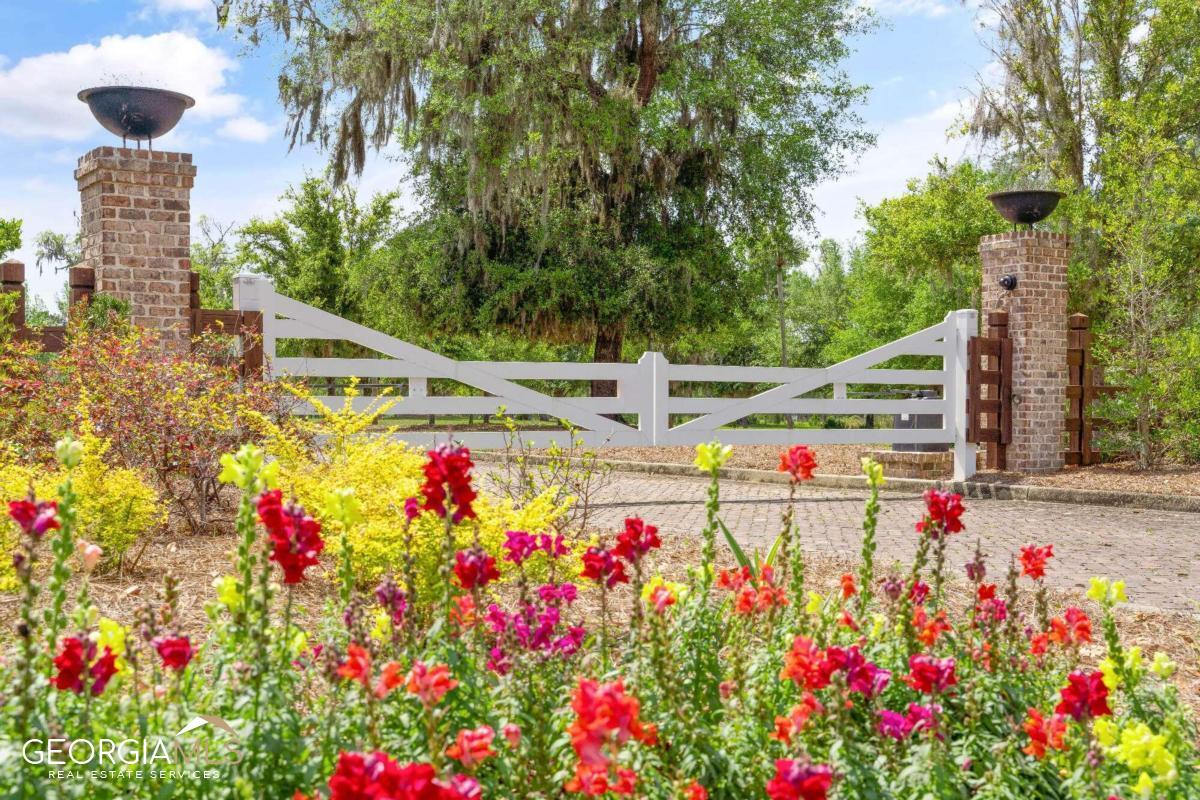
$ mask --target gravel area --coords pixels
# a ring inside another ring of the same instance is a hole
[[[1131,460],[1078,468],[1068,468],[1053,473],[1027,474],[982,470],[972,479],[976,481],[1012,484],[1028,484],[1078,489],[1193,496],[1200,496],[1200,466],[1171,467],[1141,472]],[[868,449],[887,449],[886,445],[869,446],[851,445],[823,445],[814,447],[820,473],[844,475],[860,475],[859,457]],[[694,457],[694,449],[689,447],[635,448],[605,448],[601,453],[606,459],[627,461],[690,464]],[[777,469],[781,447],[769,445],[735,447],[728,465],[732,467],[771,470]]]

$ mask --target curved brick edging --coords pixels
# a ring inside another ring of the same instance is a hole
[[[1067,488],[1037,485],[986,483],[970,481],[963,482],[906,478],[887,478],[885,491],[922,491],[928,488],[948,488],[969,498],[1064,503],[1200,513],[1200,497]],[[619,471],[691,477],[700,477],[694,466],[670,463],[602,460],[606,464]],[[787,476],[773,471],[745,468],[722,468],[721,477],[731,480],[755,483],[787,483]],[[865,489],[865,477],[817,473],[809,485],[828,488]],[[473,454],[479,461],[501,461],[500,455],[490,452],[477,451]],[[546,463],[548,456],[528,455],[528,459],[534,463]]]

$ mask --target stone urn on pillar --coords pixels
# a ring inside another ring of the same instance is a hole
[[[81,199],[83,238],[82,266],[94,268],[96,290],[121,299],[130,305],[132,323],[158,331],[168,347],[184,347],[190,336],[190,194],[196,173],[191,154],[150,150],[152,140],[170,131],[193,101],[184,94],[142,87],[101,87],[85,90],[79,95],[105,128],[137,144],[137,148],[101,146],[80,157],[75,175]]]

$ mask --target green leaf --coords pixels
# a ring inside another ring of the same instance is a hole
[[[718,517],[716,520],[735,558],[740,566],[750,569],[755,578],[757,578],[757,571],[755,565],[750,561],[741,547],[733,536],[724,522]]]
[[[783,539],[783,534],[781,533],[775,539],[768,553],[766,561],[766,566],[774,566],[777,555]]]

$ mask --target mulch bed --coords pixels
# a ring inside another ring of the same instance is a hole
[[[1029,474],[981,470],[971,479],[978,482],[1050,486],[1063,488],[1191,496],[1200,496],[1200,466],[1175,466],[1145,471],[1138,470],[1134,461],[1119,461],[1092,466],[1064,469],[1053,473]],[[868,449],[887,449],[887,445],[820,445],[813,447],[819,465],[818,472],[839,475],[860,475],[860,456]],[[600,453],[603,458],[620,461],[690,464],[695,456],[694,447],[619,447],[602,449]],[[781,446],[774,445],[736,446],[727,467],[773,470],[778,468]]]

